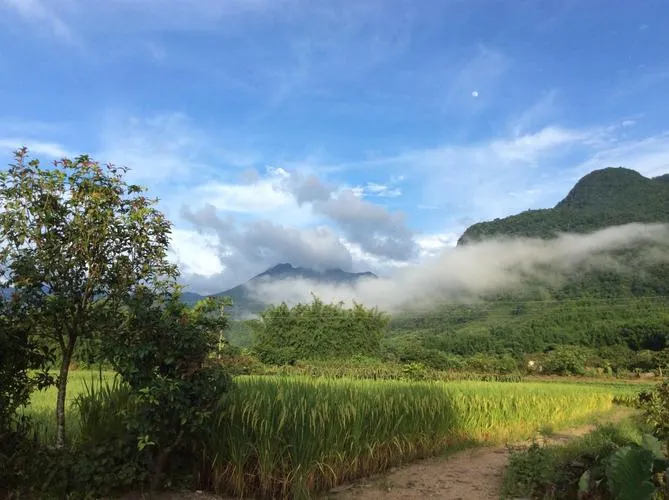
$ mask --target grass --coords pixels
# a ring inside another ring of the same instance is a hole
[[[420,457],[435,454],[464,443],[499,442],[528,438],[548,423],[560,427],[582,421],[588,416],[611,408],[613,395],[609,389],[592,385],[476,382],[420,382],[317,379],[305,377],[268,377],[249,376],[237,378],[237,389],[229,396],[227,408],[208,441],[213,465],[212,483],[217,491],[241,496],[245,495],[309,497],[314,491],[322,491],[352,479],[373,474],[394,465]]]
[[[614,396],[630,395],[639,390],[639,386],[587,383],[450,381],[415,382],[395,380],[368,380],[284,375],[280,376],[240,376],[235,378],[235,389],[224,398],[224,407],[205,440],[207,451],[202,463],[202,483],[220,493],[254,496],[307,498],[347,481],[377,473],[397,464],[478,443],[501,443],[529,438],[540,430],[555,429],[582,422],[612,407]],[[67,429],[71,442],[76,443],[82,431],[78,413],[70,403],[89,386],[99,386],[100,374],[95,371],[72,371],[68,387]],[[56,392],[53,388],[35,394],[27,411],[36,418],[41,440],[53,441]],[[98,414],[98,431],[105,429],[105,411]],[[112,382],[114,373],[102,371],[102,382]],[[114,392],[91,391],[102,398]]]
[[[103,384],[110,382],[114,377],[114,372],[108,371],[80,370],[74,370],[69,372],[66,399],[66,426],[68,438],[72,444],[76,444],[81,432],[79,412],[74,409],[72,404],[76,397],[86,392],[86,387],[99,386],[101,376]],[[32,394],[30,404],[23,412],[32,418],[36,434],[39,440],[47,445],[55,442],[55,413],[57,388],[53,386],[41,391],[36,391]]]

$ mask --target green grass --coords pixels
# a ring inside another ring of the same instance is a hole
[[[208,456],[203,457],[203,481],[222,494],[307,497],[352,479],[377,473],[399,463],[479,443],[500,443],[528,438],[543,429],[556,429],[584,421],[611,408],[614,396],[633,394],[641,388],[637,385],[597,383],[450,381],[414,382],[394,380],[364,380],[348,378],[322,378],[285,376],[240,376],[235,379],[235,389],[224,399],[225,406],[206,439]],[[99,385],[99,373],[95,371],[73,371],[68,386],[67,429],[71,442],[75,445],[82,431],[78,413],[71,405],[76,396],[83,393],[87,384]],[[36,418],[41,440],[53,441],[56,391],[52,388],[35,394],[27,411]],[[112,382],[113,372],[103,372],[103,382]],[[99,417],[98,431],[105,428],[104,411]]]
[[[614,392],[608,388],[582,384],[466,382],[420,382],[316,379],[305,377],[265,377],[250,376],[237,378],[237,387],[228,400],[228,409],[221,415],[219,428],[211,430],[210,445],[214,487],[220,492],[241,495],[253,494],[306,497],[313,491],[322,491],[348,480],[382,471],[393,465],[420,457],[434,454],[464,443],[501,442],[527,438],[548,423],[557,428],[582,421],[589,416],[610,409]]]
[[[32,394],[30,404],[23,412],[32,418],[38,439],[45,444],[51,444],[55,442],[55,413],[57,388],[53,386],[41,391],[36,391]],[[66,397],[66,429],[68,437],[71,443],[76,444],[81,431],[79,414],[71,405],[78,395],[83,394],[87,385],[100,386],[100,372],[92,370],[74,370],[69,373]],[[110,382],[114,377],[114,371],[101,371],[103,383]]]

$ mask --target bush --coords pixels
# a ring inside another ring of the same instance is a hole
[[[621,492],[614,478],[620,476],[619,466],[611,463],[611,459],[618,453],[626,453],[631,449],[638,450],[643,442],[649,442],[649,437],[642,437],[642,430],[632,421],[624,421],[618,424],[608,424],[600,426],[594,431],[563,446],[540,446],[536,442],[526,449],[512,451],[505,475],[502,490],[502,498],[601,498],[642,499],[646,496],[615,496]],[[634,479],[632,476],[627,476],[632,484]],[[641,492],[635,483],[636,493]]]
[[[380,354],[381,340],[388,324],[388,319],[385,314],[375,309],[368,309],[357,303],[351,308],[344,308],[342,304],[325,304],[316,297],[311,304],[299,304],[291,308],[284,303],[279,306],[273,306],[260,314],[260,320],[248,321],[255,338],[254,350],[262,361],[271,364],[286,364],[299,360],[348,357],[354,355],[378,356]]]
[[[568,375],[583,375],[585,372],[588,353],[584,348],[573,346],[559,346],[555,349],[548,352],[543,361],[543,371],[545,374]]]
[[[181,300],[179,291],[167,290],[160,295],[141,288],[130,303],[120,342],[116,340],[104,347],[108,358],[125,383],[123,392],[110,392],[108,396],[125,397],[129,403],[123,410],[122,419],[125,431],[134,441],[139,462],[147,463],[151,490],[161,486],[164,472],[169,477],[189,469],[202,452],[198,448],[203,432],[220,409],[221,400],[231,384],[230,376],[208,356],[218,345],[219,333],[227,324],[227,319],[223,314],[221,304],[212,298],[201,301],[192,308],[188,308]],[[108,444],[103,438],[104,447]]]

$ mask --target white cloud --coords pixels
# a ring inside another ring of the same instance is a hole
[[[0,138],[0,149],[11,151],[14,151],[24,146],[28,148],[30,155],[43,155],[55,159],[61,159],[67,157],[71,158],[77,155],[70,152],[61,144],[21,138]]]
[[[70,28],[61,17],[57,15],[43,2],[39,0],[3,0],[4,4],[10,7],[23,18],[27,21],[40,26],[47,25],[57,38],[69,42],[73,42],[75,38]]]
[[[662,134],[638,140],[623,141],[617,142],[610,147],[596,152],[588,159],[579,165],[577,169],[577,175],[586,173],[596,169],[621,166],[635,170],[648,177],[655,177],[669,172],[669,133]]]
[[[290,194],[276,188],[270,179],[263,180],[250,184],[217,183],[213,182],[198,187],[193,193],[198,201],[211,204],[221,211],[265,216],[275,214],[277,210],[288,208],[297,208],[294,198]]]
[[[373,182],[369,182],[362,186],[357,186],[351,189],[356,196],[382,197],[383,198],[392,198],[401,196],[402,192],[401,188],[392,186],[387,184],[381,184]]]
[[[202,176],[207,174],[209,169],[201,160],[208,142],[204,134],[195,127],[185,115],[178,113],[157,115],[149,118],[140,118],[129,116],[109,116],[105,122],[100,135],[100,146],[95,156],[108,162],[129,167],[128,177],[137,182],[160,182],[176,178],[182,182],[195,174]]]
[[[561,146],[568,144],[572,144],[589,136],[590,132],[581,132],[555,127],[546,127],[535,133],[522,135],[511,139],[498,140],[491,143],[489,147],[491,156],[504,162],[536,163],[539,157],[549,151]]]
[[[447,248],[455,247],[459,238],[460,234],[455,232],[447,232],[443,233],[424,234],[417,237],[416,240],[420,250],[420,258],[423,259],[436,257],[444,252]]]
[[[221,262],[218,249],[220,245],[220,241],[216,235],[200,233],[196,231],[176,228],[172,232],[171,242],[169,256],[172,261],[177,264],[184,275],[197,275],[205,277],[209,277],[217,275],[225,271],[225,267]]]

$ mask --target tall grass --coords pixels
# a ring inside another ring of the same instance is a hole
[[[212,467],[211,484],[217,492],[245,496],[309,498],[314,491],[322,491],[348,480],[381,471],[392,465],[472,442],[499,442],[527,437],[547,424],[557,427],[577,421],[593,413],[611,408],[612,392],[597,387],[565,384],[465,382],[419,382],[316,379],[303,377],[250,377],[239,377],[216,426],[207,439]]]
[[[114,372],[110,371],[77,370],[69,372],[66,401],[66,429],[68,441],[75,446],[81,436],[81,425],[80,412],[72,405],[79,396],[87,392],[87,387],[92,388],[104,386],[115,377]],[[44,390],[36,391],[31,395],[30,404],[22,410],[22,413],[31,417],[36,436],[43,444],[53,444],[55,440],[55,414],[57,389],[54,385]]]
[[[483,382],[479,381],[427,382],[320,378],[284,375],[280,376],[236,376],[234,389],[223,399],[220,414],[203,437],[205,451],[200,465],[202,484],[219,492],[239,496],[306,498],[349,480],[382,471],[393,465],[474,443],[507,441],[526,438],[547,425],[556,428],[583,420],[592,414],[610,408],[614,396],[631,392],[632,386],[601,384]],[[84,437],[93,439],[117,432],[122,435],[118,411],[127,407],[127,392],[108,372],[73,372],[68,389],[68,431],[75,444]],[[54,427],[55,390],[35,394],[28,412],[34,416],[44,415],[42,438],[51,439]],[[79,394],[87,395],[73,405]]]

